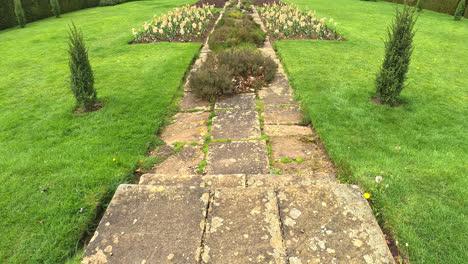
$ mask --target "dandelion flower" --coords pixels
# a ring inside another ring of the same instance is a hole
[[[116,160],[116,158],[113,158],[112,161],[115,162]]]
[[[381,176],[376,176],[375,179],[376,182],[379,183],[383,181],[385,179]]]
[[[369,199],[371,195],[369,193],[365,193],[363,194],[366,199]]]

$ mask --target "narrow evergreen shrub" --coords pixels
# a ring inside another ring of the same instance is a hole
[[[424,4],[423,0],[418,0],[416,5],[418,12],[421,12],[424,8]]]
[[[88,57],[88,51],[85,45],[82,32],[78,30],[73,23],[71,28],[70,26],[69,39],[69,66],[71,75],[70,76],[71,89],[77,101],[77,109],[81,111],[91,110],[96,103],[97,93],[94,87],[94,78],[92,69]]]
[[[415,34],[413,29],[417,19],[414,10],[405,4],[403,10],[397,9],[395,21],[393,23],[388,29],[388,39],[385,40],[385,58],[376,79],[376,88],[380,102],[384,104],[392,105],[396,105],[396,98],[402,91],[408,70],[413,50],[413,38]]]
[[[466,4],[465,0],[460,0],[460,1],[455,12],[454,19],[458,21],[463,17],[465,10]]]
[[[56,16],[55,17],[59,18],[60,16],[60,5],[58,1],[59,0],[50,0],[50,4],[52,13]]]
[[[24,28],[26,24],[26,19],[24,11],[22,5],[21,0],[14,0],[14,8],[17,19],[19,24],[21,28]]]

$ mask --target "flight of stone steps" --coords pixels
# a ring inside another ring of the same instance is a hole
[[[153,154],[166,158],[150,173],[142,175],[139,184],[124,184],[119,186],[86,250],[82,263],[156,264],[165,263],[214,263],[219,264],[240,263],[290,263],[394,263],[382,233],[367,202],[363,197],[358,187],[337,183],[334,168],[312,127],[300,126],[302,119],[298,104],[294,100],[286,75],[268,40],[260,50],[264,55],[273,57],[280,66],[274,82],[257,93],[249,93],[218,99],[214,106],[195,97],[187,86],[177,115],[160,137],[169,145],[158,149]],[[199,67],[209,51],[206,44],[193,68]],[[253,18],[262,25],[256,11]],[[180,145],[175,154],[172,144]]]

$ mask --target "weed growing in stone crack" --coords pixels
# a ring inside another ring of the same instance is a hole
[[[211,142],[231,142],[234,140],[230,139],[213,139],[215,140],[211,140]]]
[[[202,148],[203,154],[204,152],[204,157],[200,164],[198,166],[197,174],[203,174],[204,172],[204,168],[206,167],[207,163],[206,159],[208,151],[209,145],[211,142],[211,134],[210,134],[212,126],[212,119],[217,115],[214,111],[215,105],[215,100],[216,99],[212,98],[210,104],[210,112],[209,118],[207,122],[207,133],[205,134],[204,143]]]
[[[176,153],[177,153],[184,147],[185,143],[181,142],[173,142],[175,143],[171,144],[175,146],[174,151]]]
[[[270,171],[270,175],[271,174],[281,175],[282,173],[280,169],[276,168],[275,169],[271,169]]]

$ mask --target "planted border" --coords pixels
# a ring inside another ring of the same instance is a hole
[[[259,13],[272,40],[291,39],[308,39],[331,40],[338,40],[342,41],[345,39],[339,35],[337,31],[337,24],[331,17],[326,24],[327,18],[318,18],[315,12],[310,11],[306,13],[301,10],[296,6],[292,4],[279,5],[275,4],[267,5],[259,9]]]

